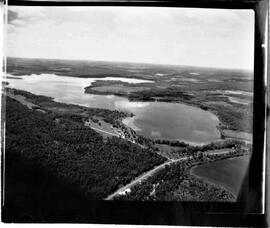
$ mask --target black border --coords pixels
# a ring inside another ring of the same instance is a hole
[[[253,131],[253,153],[249,169],[251,174],[245,181],[248,191],[242,191],[242,195],[238,203],[207,203],[185,202],[122,202],[92,201],[88,208],[84,208],[89,218],[76,222],[81,223],[122,224],[141,224],[164,225],[227,226],[267,227],[266,214],[260,214],[261,208],[260,202],[262,198],[262,187],[263,157],[264,143],[265,123],[266,118],[265,111],[265,99],[266,89],[264,81],[264,77],[266,69],[265,62],[265,51],[261,44],[266,42],[264,35],[265,34],[266,16],[269,5],[268,0],[198,0],[166,1],[162,0],[150,1],[145,0],[131,1],[48,1],[8,0],[8,5],[41,6],[130,6],[157,7],[186,7],[236,9],[251,9],[255,11],[254,72],[254,108]],[[4,222],[11,222],[5,213],[5,207],[2,207]],[[80,215],[81,210],[74,208],[73,213]],[[46,222],[64,222],[56,220]],[[248,202],[243,199],[249,199]]]

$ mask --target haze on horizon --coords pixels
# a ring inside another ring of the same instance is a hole
[[[202,9],[186,8],[179,8],[127,7],[40,7],[18,6],[8,6],[8,18],[6,55],[12,57],[59,59],[106,61],[121,62],[132,62],[177,65],[187,65],[207,67],[239,69],[253,69],[254,53],[254,12],[250,10]]]

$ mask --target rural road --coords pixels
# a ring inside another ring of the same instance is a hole
[[[190,157],[184,157],[179,159],[171,160],[161,164],[162,165],[157,166],[150,170],[146,172],[139,176],[131,182],[125,186],[122,187],[115,192],[104,199],[105,200],[112,200],[115,196],[119,195],[119,193],[123,192],[128,189],[138,184],[142,181],[145,180],[159,171],[164,168],[165,168],[166,165],[170,165],[174,163],[176,163],[180,161],[184,161],[192,158],[192,156],[188,156]],[[221,151],[219,151],[219,154],[225,154],[231,152],[228,150]],[[209,153],[209,155],[212,155],[218,154],[218,151],[213,149],[212,154]]]
[[[108,196],[105,200],[111,200],[117,195],[121,192],[123,192],[128,189],[140,183],[141,181],[145,180],[159,171],[164,168],[165,168],[166,165],[170,165],[173,163],[180,162],[178,161],[183,161],[187,160],[191,158],[191,156],[189,157],[185,157],[178,159],[174,160],[170,160],[166,162],[161,164],[162,165],[157,166],[150,170],[137,177],[137,178],[125,186],[122,187],[112,194]]]
[[[89,126],[91,127],[89,128],[93,128],[91,129],[102,132],[110,135],[117,136],[118,138],[119,135],[111,133],[112,132],[108,132],[94,127]]]
[[[119,137],[119,135],[118,134],[114,134],[100,129],[93,127],[90,126],[90,128],[92,128],[94,130],[102,132],[113,136]],[[141,148],[145,149],[146,147],[138,143],[136,143],[131,140],[127,138],[123,138],[126,140],[141,147]]]

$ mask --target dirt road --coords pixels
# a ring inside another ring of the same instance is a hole
[[[166,165],[171,165],[171,164],[190,159],[192,157],[185,157],[178,159],[174,160],[170,160],[158,166],[157,166],[150,170],[146,172],[139,176],[131,182],[125,186],[122,187],[112,194],[108,196],[105,200],[111,200],[117,195],[122,192],[123,192],[132,187],[136,185],[150,177],[162,169],[165,168]]]

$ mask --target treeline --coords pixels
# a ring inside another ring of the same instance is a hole
[[[253,105],[251,104],[249,105],[233,104],[233,106],[227,106],[215,104],[216,105],[207,105],[203,104],[205,105],[200,105],[202,109],[206,109],[211,110],[216,113],[222,123],[224,128],[227,128],[233,130],[237,130],[252,133],[253,127],[252,122],[253,124]]]
[[[200,146],[194,146],[188,145],[182,148],[173,150],[170,152],[171,156],[175,157],[176,158],[187,156],[194,156],[199,152],[204,152],[213,150],[226,149],[226,148],[231,149],[233,148],[238,149],[242,146],[244,145],[244,143],[240,141],[229,139],[228,140],[224,140],[220,141],[212,142],[208,144]]]
[[[120,139],[116,137],[109,138],[104,142],[102,136],[90,128],[84,126],[83,124],[65,116],[56,120],[54,115],[49,113],[45,114],[37,111],[27,109],[27,108],[11,98],[7,97],[6,102],[6,159],[10,159],[12,165],[12,156],[22,156],[26,159],[30,159],[49,170],[57,176],[63,179],[65,182],[79,186],[89,199],[101,199],[108,195],[140,174],[165,161],[165,159],[159,156],[150,150],[144,149],[136,145]],[[16,165],[12,168],[16,169]]]
[[[244,109],[237,111],[232,111],[224,109],[218,113],[218,115],[223,123],[225,123],[228,127],[229,125],[229,129],[242,131],[252,133],[253,125],[252,126],[253,118],[253,113],[252,109]]]
[[[189,146],[189,144],[184,142],[178,141],[164,140],[158,139],[153,141],[155,142],[153,143],[160,144],[164,144],[174,147],[185,147]]]
[[[187,101],[191,100],[194,96],[184,91],[180,91],[179,88],[180,87],[172,86],[165,88],[160,89],[155,86],[149,87],[150,86],[148,83],[144,90],[137,91],[133,91],[129,93],[123,92],[122,91],[110,92],[109,93],[120,96],[127,96],[131,101],[133,100],[144,101],[154,101],[157,99],[164,101],[171,102],[183,101],[187,100]],[[130,86],[134,87],[139,86],[140,88],[143,84],[137,85],[132,85],[132,84],[119,81],[113,81],[115,82],[107,81],[96,81],[91,85],[87,87],[85,87],[85,93],[102,94],[108,94],[108,92],[106,92],[94,90],[91,88],[102,86],[113,85],[113,84],[126,86],[126,87]]]
[[[154,101],[158,98],[160,100],[169,102],[172,101],[180,101],[189,100],[193,98],[193,96],[186,92],[182,91],[179,90],[179,87],[176,87],[172,86],[167,88],[162,89],[154,88],[137,92],[138,91],[133,92],[128,95],[128,97],[130,100],[149,101]]]
[[[156,176],[151,177],[139,185],[134,186],[129,194],[116,196],[114,200],[141,201],[207,201],[235,201],[234,196],[230,193],[222,188],[218,188],[214,186],[195,179],[190,176],[187,171],[190,167],[194,165],[194,162],[203,162],[206,158],[201,157],[194,160],[189,160],[181,162],[176,163],[166,167],[155,175]]]
[[[53,98],[48,97],[40,95],[35,95],[29,92],[15,89],[6,88],[8,92],[14,93],[16,95],[21,95],[33,103],[39,106],[44,109],[48,112],[52,114],[55,118],[59,118],[64,117],[69,119],[70,118],[78,122],[83,123],[89,117],[97,116],[102,117],[104,121],[112,124],[118,126],[119,124],[119,120],[134,115],[131,113],[127,113],[116,110],[111,110],[99,108],[93,108],[83,107],[78,105],[62,103],[53,101]],[[66,112],[58,111],[58,108],[67,110]],[[53,111],[50,110],[53,109]]]
[[[214,150],[228,148],[239,147],[244,145],[244,143],[240,141],[236,140],[228,139],[229,140],[224,140],[220,141],[212,142],[208,144],[201,146],[197,146],[194,148],[198,148],[200,151],[205,152],[203,151]]]

